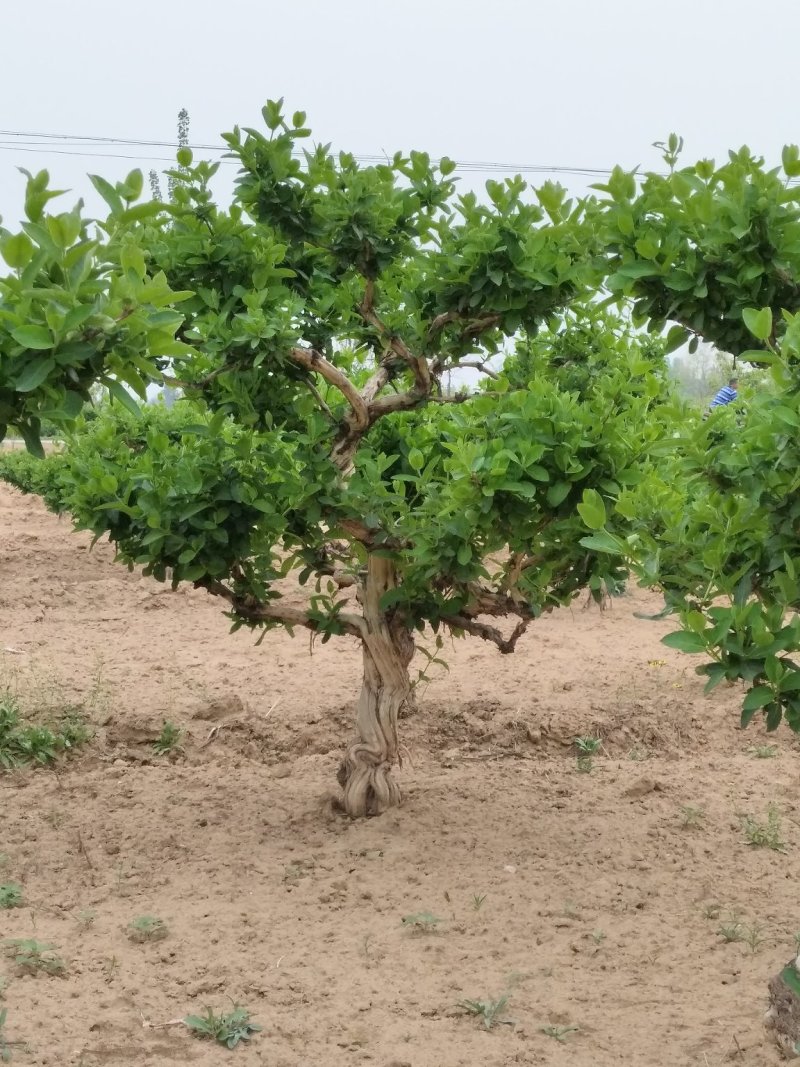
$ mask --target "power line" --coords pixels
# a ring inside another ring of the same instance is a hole
[[[108,145],[117,146],[155,148],[178,148],[175,142],[90,135],[60,134],[0,129],[0,137],[16,140],[0,142],[0,150],[14,150],[102,158],[124,158],[175,163],[174,158],[143,154],[139,155],[129,155],[81,150]],[[558,173],[580,176],[608,176],[611,172],[610,168],[533,164],[516,164],[491,161],[457,160],[456,165],[459,170],[466,172],[491,173]],[[352,153],[358,163],[377,164],[388,161],[387,155]],[[220,154],[229,151],[229,147],[222,144],[198,143],[189,146],[195,151],[208,151]],[[52,142],[67,144],[71,147],[60,149],[53,146]]]
[[[38,147],[27,147],[15,145],[0,144],[0,151],[14,151],[32,153],[43,152],[49,155],[55,154],[69,156],[77,156],[85,158],[114,158],[127,159],[140,162],[145,160],[175,163],[175,158],[138,155],[130,155],[121,153],[99,152],[85,152],[53,148],[46,146]]]

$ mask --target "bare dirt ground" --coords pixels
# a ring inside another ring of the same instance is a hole
[[[705,698],[692,660],[659,645],[670,623],[641,621],[633,613],[659,609],[658,598],[636,591],[602,613],[579,605],[541,620],[510,658],[473,640],[445,648],[450,671],[435,676],[402,733],[409,752],[401,776],[407,802],[396,812],[354,825],[326,806],[358,685],[359,653],[349,638],[310,648],[307,637],[270,633],[258,649],[247,631],[231,635],[217,603],[198,591],[171,592],[116,565],[108,546],[95,546],[29,500],[4,487],[0,492],[0,679],[34,715],[45,705],[82,704],[97,733],[91,744],[56,770],[0,772],[0,880],[23,883],[27,905],[0,913],[0,937],[34,938],[54,944],[69,966],[65,977],[19,977],[1,960],[7,1039],[27,1044],[13,1049],[14,1063],[65,1067],[256,1064],[284,1067],[373,1064],[377,1067],[504,1067],[517,1064],[763,1067],[781,1062],[762,1026],[767,981],[792,954],[798,915],[798,748],[788,732],[769,739],[757,728],[738,730],[738,693],[728,688]],[[263,1031],[233,1052],[192,1037],[184,1027],[145,1028],[230,1003],[247,1005]],[[749,846],[741,825],[744,813],[765,821],[768,804],[777,804],[785,852]],[[506,1020],[488,1032],[458,1007],[459,1001],[509,995]],[[131,943],[124,927],[143,913],[166,920],[170,936],[152,944]],[[158,758],[151,745],[166,718],[185,728],[183,756]],[[573,741],[580,734],[604,739],[591,773],[578,772]],[[716,931],[735,912],[752,943],[725,943]],[[401,920],[420,911],[441,919],[434,932],[413,932]],[[768,741],[777,747],[768,759],[754,751]]]

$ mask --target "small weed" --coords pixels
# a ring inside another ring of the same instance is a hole
[[[778,749],[776,745],[768,744],[762,744],[749,749],[747,752],[755,758],[763,759],[777,757]]]
[[[22,888],[18,883],[12,882],[0,884],[0,909],[20,908],[23,904],[23,893]]]
[[[742,942],[745,938],[745,926],[736,912],[732,912],[727,919],[721,920],[717,929],[717,935],[721,937],[725,943],[733,943]]]
[[[547,1025],[540,1028],[541,1033],[563,1043],[571,1034],[579,1032],[580,1027],[569,1025]]]
[[[472,907],[475,912],[480,911],[486,899],[487,894],[473,894],[472,901]]]
[[[628,751],[628,759],[637,762],[644,761],[650,758],[649,753],[645,748],[634,746]]]
[[[157,941],[166,938],[169,932],[167,925],[161,918],[144,915],[134,919],[127,928],[127,935],[130,940],[139,943]]]
[[[419,912],[402,917],[402,924],[413,931],[420,933],[431,933],[436,931],[439,925],[442,920],[429,912]]]
[[[742,828],[748,844],[754,847],[770,849],[781,852],[786,852],[786,847],[781,835],[781,829],[780,814],[776,805],[770,804],[767,810],[767,817],[766,822],[762,822],[750,815],[743,815],[742,820]]]
[[[114,955],[104,959],[102,963],[102,968],[106,983],[111,984],[117,976],[119,972],[120,966],[118,958]]]
[[[741,920],[735,911],[727,919],[721,922],[716,933],[723,938],[724,943],[742,943],[748,946],[754,955],[761,946],[775,939],[767,933],[769,927],[756,921],[748,923]]]
[[[470,1015],[481,1019],[485,1029],[490,1030],[498,1023],[503,1023],[507,1025],[513,1025],[512,1020],[504,1020],[499,1017],[504,1014],[509,1002],[509,994],[505,994],[495,1000],[465,1000],[459,1003],[460,1007]]]
[[[593,766],[593,758],[601,748],[602,742],[600,738],[585,736],[583,737],[575,737],[574,742],[578,751],[577,762],[577,767],[580,773],[591,773]]]
[[[591,933],[591,937],[595,944],[599,946],[605,941],[607,935],[604,931],[600,930],[596,930]]]
[[[77,913],[76,920],[82,928],[87,929],[94,923],[96,916],[96,912],[92,909],[85,909]]]
[[[704,808],[700,807],[694,807],[689,805],[685,805],[680,808],[680,818],[681,826],[686,829],[697,828],[703,825],[706,813]]]
[[[748,946],[754,955],[761,946],[776,939],[767,933],[768,929],[766,925],[755,922],[743,925],[743,933],[742,942]]]
[[[181,740],[183,736],[183,730],[169,720],[165,720],[159,737],[153,743],[153,748],[156,754],[160,756],[164,756],[179,752],[182,750]]]
[[[204,1016],[188,1016],[183,1020],[186,1026],[199,1037],[214,1040],[230,1049],[234,1049],[240,1041],[249,1039],[254,1033],[261,1031],[262,1027],[251,1022],[249,1010],[234,1004],[233,1011],[216,1013],[208,1007]]]
[[[721,906],[715,902],[709,902],[703,905],[702,914],[705,919],[718,919],[721,913]]]
[[[92,735],[85,723],[77,717],[74,711],[58,720],[52,727],[23,723],[17,702],[8,692],[0,697],[0,768],[7,769],[34,764],[47,765],[55,761],[58,756],[88,741]]]
[[[39,942],[33,939],[9,939],[4,942],[6,952],[11,958],[16,967],[23,972],[33,974],[43,973],[53,975],[62,975],[67,971],[63,960],[55,954],[55,946]]]

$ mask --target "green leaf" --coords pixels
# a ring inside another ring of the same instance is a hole
[[[702,668],[698,668],[698,672],[706,674],[708,679],[704,688],[704,693],[708,694],[714,690],[724,679],[726,675],[726,668],[720,664],[715,663],[706,665]]]
[[[408,462],[412,469],[418,472],[421,471],[424,465],[424,455],[420,449],[416,447],[409,450],[408,457]]]
[[[40,425],[36,419],[36,427],[27,423],[20,423],[18,426],[19,431],[25,443],[27,451],[38,458],[44,459],[45,455],[38,427]]]
[[[586,526],[591,530],[600,530],[606,523],[606,511],[604,503],[598,492],[593,489],[586,489],[583,495],[583,501],[576,508]]]
[[[93,185],[111,210],[112,215],[119,216],[125,211],[123,200],[114,188],[107,180],[100,176],[96,175],[89,175]]]
[[[146,268],[144,255],[141,249],[136,245],[132,243],[128,243],[123,246],[120,257],[121,264],[124,270],[132,270],[137,277],[142,280],[146,277]]]
[[[55,368],[55,359],[49,357],[39,357],[28,362],[20,376],[15,380],[14,385],[18,392],[23,393],[33,391],[43,383]]]
[[[749,690],[743,702],[743,709],[746,711],[755,711],[764,707],[772,701],[774,696],[773,691],[770,687],[764,686],[757,686]]]
[[[54,344],[53,337],[50,330],[46,326],[25,325],[17,328],[11,331],[11,336],[20,344],[29,349],[38,350],[43,350],[52,348]]]
[[[109,378],[105,383],[112,398],[116,400],[132,414],[139,417],[141,413],[139,406],[127,390],[118,382]]]
[[[623,547],[618,540],[606,531],[602,530],[579,540],[581,545],[592,550],[617,555],[623,554]]]
[[[15,235],[10,235],[0,240],[0,254],[11,269],[20,270],[26,266],[33,256],[34,246],[27,234],[21,232]]]
[[[784,983],[796,997],[800,998],[800,977],[794,963],[790,963],[782,971],[780,977]]]
[[[550,486],[547,492],[547,502],[552,507],[557,507],[567,498],[572,486],[570,482],[557,482]]]
[[[689,338],[689,333],[684,327],[678,326],[674,326],[670,328],[665,341],[665,354],[670,354],[687,342]]]
[[[772,313],[771,308],[767,307],[760,310],[752,308],[744,308],[742,312],[743,321],[750,332],[758,339],[764,341],[768,340],[772,333]]]
[[[766,720],[766,728],[767,732],[773,732],[778,729],[782,721],[783,715],[780,704],[776,702],[772,702],[765,706]]]
[[[666,635],[661,639],[663,644],[669,647],[685,653],[699,653],[705,651],[706,647],[706,643],[703,637],[696,633],[684,631],[675,631]]]

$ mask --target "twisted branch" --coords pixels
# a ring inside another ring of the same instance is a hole
[[[527,618],[523,619],[518,622],[509,638],[504,638],[503,634],[495,627],[475,620],[466,615],[462,614],[444,618],[440,620],[451,629],[468,633],[487,641],[494,643],[502,654],[509,654],[514,652],[517,642],[527,628],[531,620]]]
[[[315,349],[293,348],[289,351],[289,359],[308,370],[318,373],[330,384],[339,390],[348,402],[352,410],[348,423],[351,431],[363,433],[369,426],[369,415],[367,406],[357,389],[350,379]]]

